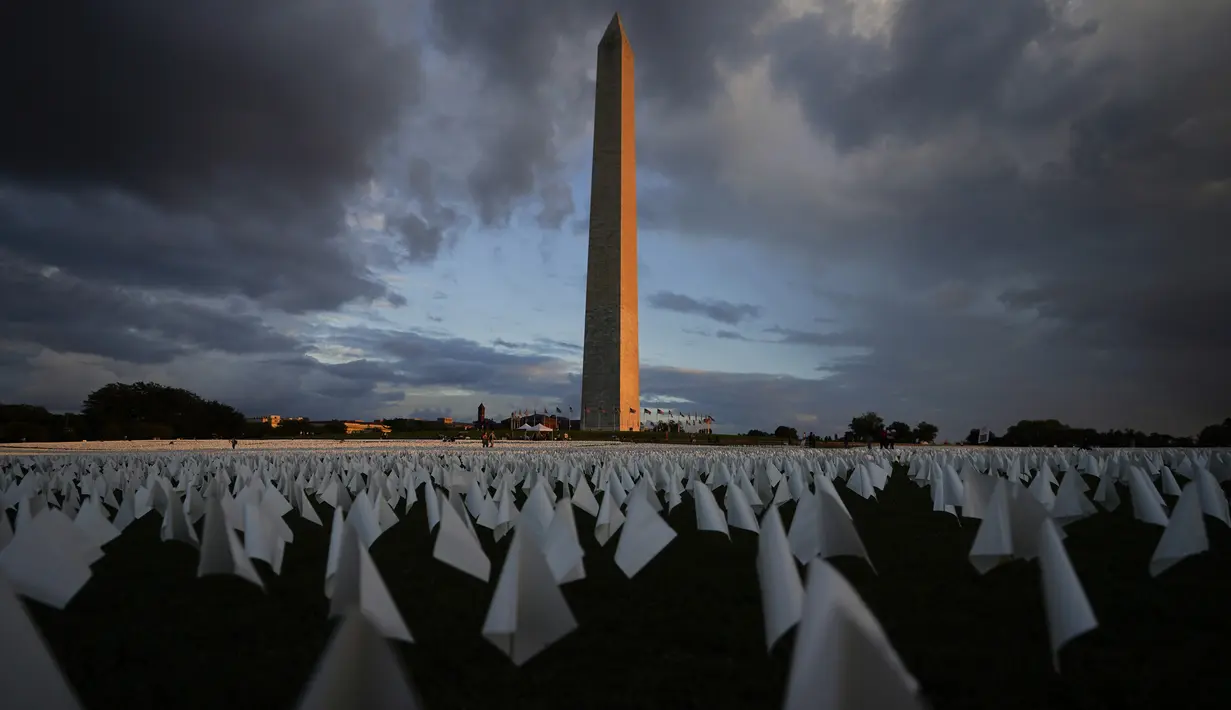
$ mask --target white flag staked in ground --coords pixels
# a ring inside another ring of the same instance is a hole
[[[20,529],[0,553],[0,576],[6,577],[16,593],[58,609],[64,608],[92,576],[89,564],[78,551],[74,534],[48,516],[52,511],[45,511]]]
[[[875,568],[869,557],[851,517],[847,513],[836,496],[823,492],[817,495],[820,529],[819,538],[820,556],[825,558],[837,556],[852,556],[864,559],[875,573]]]
[[[676,536],[675,532],[654,509],[654,504],[644,495],[636,494],[629,497],[628,517],[620,537],[614,557],[616,563],[630,579],[634,576],[666,547]]]
[[[433,550],[434,558],[485,582],[490,579],[491,563],[474,532],[467,525],[453,505],[446,502],[438,505],[440,519],[437,537]]]
[[[212,496],[206,501],[205,519],[199,556],[197,576],[202,577],[210,575],[228,574],[237,576],[263,588],[263,581],[248,557],[242,544],[228,522],[226,514],[223,510],[220,497]]]
[[[350,609],[337,629],[323,654],[298,706],[298,710],[418,710],[422,705],[407,676],[401,660],[375,626],[357,609]]]
[[[594,495],[586,478],[584,476],[579,478],[573,492],[572,500],[574,505],[592,516],[597,517],[599,513],[599,505],[597,500]]]
[[[1042,522],[1039,533],[1039,563],[1054,665],[1059,672],[1059,650],[1074,638],[1096,628],[1098,624],[1088,599],[1067,555],[1057,525],[1049,518]]]
[[[557,502],[554,516],[547,532],[543,548],[544,555],[558,584],[563,584],[585,578],[584,553],[579,541],[571,501],[566,495]]]
[[[738,485],[728,485],[726,488],[725,501],[727,512],[727,522],[729,526],[756,533],[759,532],[759,526],[753,508],[748,499],[746,491]]]
[[[46,710],[78,710],[81,706],[42,636],[7,580],[0,573],[0,656],[4,657],[0,665],[0,705],[15,710],[31,709]],[[6,512],[0,507],[0,516]]]
[[[806,564],[820,554],[820,514],[818,498],[823,493],[815,493],[805,490],[798,500],[788,535],[788,541],[792,554],[800,564]],[[822,477],[817,480],[829,480]]]
[[[761,532],[758,542],[757,569],[761,593],[767,648],[772,648],[776,641],[799,621],[802,612],[803,586],[777,508],[771,505],[761,522]]]
[[[625,517],[620,509],[620,505],[613,491],[619,488],[613,477],[609,479],[596,520],[595,536],[600,545],[606,545],[625,522]]]
[[[1149,568],[1151,576],[1156,576],[1168,569],[1186,557],[1204,552],[1209,549],[1209,542],[1201,506],[1199,482],[1190,482],[1183,490],[1173,512],[1152,556]]]
[[[843,576],[828,563],[818,558],[810,563],[801,619],[796,635],[783,710],[920,710],[924,706],[918,695],[918,683],[905,667],[885,635],[879,623]]]
[[[693,496],[698,530],[719,532],[729,537],[729,529],[724,515],[709,487],[702,482],[697,482],[693,488]]]
[[[511,658],[514,664],[520,666],[576,628],[577,623],[562,594],[542,553],[519,532],[515,532],[482,629],[482,635]]]
[[[330,617],[342,616],[352,609],[357,609],[386,637],[411,643],[413,639],[377,568],[371,559],[366,546],[360,541],[358,531],[353,526],[345,525],[343,533],[337,573],[334,582],[333,593],[330,599]]]
[[[980,512],[981,521],[969,554],[969,560],[980,574],[985,574],[995,567],[1012,560],[1014,552],[1008,496],[1008,482],[1004,479],[995,479],[996,482],[988,499]],[[968,485],[967,491],[977,487]]]

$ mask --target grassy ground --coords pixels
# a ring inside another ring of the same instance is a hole
[[[1222,708],[1231,696],[1231,533],[1219,523],[1209,523],[1212,552],[1182,562],[1157,580],[1147,576],[1147,564],[1162,529],[1137,523],[1125,507],[1069,526],[1068,550],[1102,625],[1098,630],[1073,642],[1062,656],[1062,676],[1052,670],[1036,564],[1016,562],[979,577],[965,559],[977,526],[931,510],[928,496],[898,473],[875,504],[842,492],[879,574],[858,560],[835,560],[866,600],[935,708]],[[480,528],[493,563],[493,581],[485,585],[432,559],[422,503],[374,543],[370,551],[417,641],[401,650],[428,708],[774,708],[781,705],[792,635],[771,653],[765,649],[755,568],[756,536],[733,529],[733,539],[696,531],[693,506],[688,501],[669,515],[679,537],[631,581],[612,562],[615,540],[605,549],[595,545],[592,517],[576,511],[589,576],[563,588],[581,627],[519,670],[479,635],[508,538],[497,544]],[[266,579],[267,592],[232,577],[195,578],[196,550],[158,539],[159,516],[151,513],[109,546],[91,581],[63,612],[30,604],[34,616],[87,708],[292,708],[331,632],[322,590],[328,530],[288,516],[297,540],[288,546],[281,577],[256,562]]]

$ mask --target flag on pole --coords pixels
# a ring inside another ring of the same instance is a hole
[[[636,414],[636,410],[637,409],[629,407],[629,413],[632,414]]]
[[[659,409],[657,409],[657,413],[658,415],[662,415],[664,414],[663,410]]]
[[[558,407],[555,408],[557,414],[558,414],[562,413],[560,408]]]
[[[652,414],[651,410],[647,408],[643,410],[644,412],[644,414],[648,415]]]
[[[569,409],[569,410],[571,414],[574,410],[572,409],[574,408],[570,406]]]

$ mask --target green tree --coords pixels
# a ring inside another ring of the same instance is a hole
[[[980,429],[972,429],[965,439],[965,443],[973,445],[977,445],[979,442]],[[1001,439],[993,432],[989,430],[986,445],[998,445],[1002,443]]]
[[[155,383],[138,382],[133,384],[111,383],[91,393],[84,402],[82,414],[89,430],[98,438],[171,438],[175,437],[194,438],[229,437],[243,434],[245,421],[243,414],[232,407],[215,401],[206,400],[187,390],[169,387]]]
[[[910,443],[914,441],[912,428],[906,423],[899,421],[894,421],[888,426],[888,430],[893,434],[895,442],[900,443]]]
[[[768,437],[771,435],[767,432],[756,429],[751,429],[747,434],[747,436],[752,437]]]
[[[269,422],[253,421],[246,421],[243,428],[243,437],[250,439],[268,438],[274,435],[276,430]]]
[[[774,432],[774,437],[793,441],[798,439],[797,429],[783,425],[777,427]]]
[[[1226,447],[1231,446],[1231,418],[1227,418],[1220,424],[1215,424],[1205,427],[1199,435],[1197,441],[1199,446],[1206,447]]]
[[[13,442],[59,441],[72,436],[68,415],[53,414],[44,407],[22,404],[14,404],[6,405],[0,404],[0,441]]]
[[[340,420],[332,420],[322,425],[321,428],[322,432],[327,434],[334,435],[344,434],[346,430],[346,427],[344,422]]]
[[[858,439],[874,438],[884,427],[884,421],[879,415],[870,411],[853,418],[850,423],[850,429]]]
[[[1087,445],[1096,445],[1123,439],[1121,432],[1108,432],[1102,435],[1091,429],[1075,429],[1055,419],[1045,420],[1022,420],[1008,428],[998,443],[1009,446],[1040,446],[1045,447],[1058,446],[1067,447]]]
[[[681,429],[680,423],[676,421],[663,422],[659,422],[654,425],[652,431],[659,433],[679,433]]]
[[[313,433],[314,429],[310,421],[306,418],[291,418],[282,420],[277,428],[276,432],[282,435],[291,436],[309,434]]]
[[[915,440],[921,443],[930,443],[934,442],[939,430],[936,426],[925,421],[920,421],[916,426],[913,433]]]

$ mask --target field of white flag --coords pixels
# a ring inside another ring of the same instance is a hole
[[[222,448],[218,442],[142,442],[0,454],[0,708],[210,707],[329,708],[786,708],[790,709],[1227,707],[1231,696],[1231,515],[1231,452],[1199,449],[1085,451],[1062,449],[928,448],[889,451],[503,443],[490,450],[466,444],[279,444],[284,448]]]

